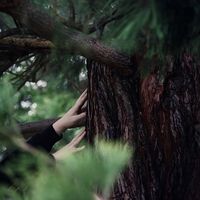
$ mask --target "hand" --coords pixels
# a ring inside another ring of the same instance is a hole
[[[104,199],[103,198],[98,196],[99,195],[94,194],[94,200],[106,200]]]
[[[85,135],[86,134],[85,129],[84,131],[80,133],[76,136],[75,136],[71,142],[53,154],[53,155],[56,160],[60,160],[64,158],[66,158],[66,156],[72,153],[74,153],[82,150],[86,147],[85,146],[79,147],[77,148],[76,146],[78,145]]]
[[[83,126],[85,122],[86,114],[85,110],[87,98],[87,90],[85,90],[78,99],[74,105],[63,117],[56,121],[53,125],[54,130],[59,134],[63,132],[65,129],[70,128],[78,127]]]

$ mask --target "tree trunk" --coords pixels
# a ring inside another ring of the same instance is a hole
[[[101,65],[93,61],[88,61],[88,78],[89,82],[88,97],[89,97],[87,129],[88,129],[88,139],[92,144],[95,137],[110,140],[119,140],[125,143],[129,143],[135,150],[132,161],[118,180],[113,190],[112,199],[129,200],[154,200],[167,199],[196,200],[200,198],[199,178],[200,176],[200,111],[200,69],[193,58],[185,54],[178,59],[171,60],[163,84],[161,84],[156,73],[153,73],[141,81],[136,76],[124,77],[104,65]]]

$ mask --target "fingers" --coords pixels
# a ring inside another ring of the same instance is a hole
[[[87,89],[85,89],[81,95],[85,94],[86,92],[87,94]]]
[[[83,112],[83,113],[73,116],[74,118],[74,127],[78,127],[83,126],[85,125],[86,117],[86,112]]]
[[[84,91],[79,97],[77,100],[78,101],[82,99],[82,97],[83,99],[86,94],[87,96],[87,89],[85,90]]]
[[[94,194],[94,200],[105,200],[103,198],[98,196],[99,195]]]
[[[85,112],[87,107],[87,99],[81,108],[81,112]]]
[[[75,149],[76,152],[82,151],[85,147],[84,145]]]
[[[87,99],[87,91],[86,89],[78,99],[76,102],[75,107],[76,111],[80,110],[81,108],[85,103]]]
[[[76,136],[74,138],[71,142],[71,145],[75,146],[79,144],[80,142],[84,137],[86,133],[85,129],[84,131],[83,131]]]
[[[71,128],[80,127],[85,125],[86,119],[86,112],[82,112],[81,114],[77,114],[71,117],[72,121],[72,123],[70,127]]]
[[[85,147],[84,145],[80,147],[76,147],[81,141],[84,137],[86,133],[85,129],[84,131],[83,131],[74,137],[74,139],[68,144],[62,148],[58,151],[53,154],[53,155],[56,159],[57,160],[66,158],[66,156],[72,153],[78,152],[84,149]]]

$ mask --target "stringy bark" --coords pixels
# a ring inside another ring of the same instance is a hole
[[[141,81],[134,76],[124,77],[105,66],[92,61],[88,62],[88,78],[89,82],[88,97],[89,98],[87,127],[88,131],[88,139],[92,144],[95,137],[110,140],[119,140],[125,143],[129,143],[135,150],[132,161],[119,178],[113,190],[112,199],[123,200],[151,200],[170,199],[195,200],[200,198],[199,182],[200,172],[200,80],[200,67],[191,56],[185,54],[178,59],[169,59],[165,80],[161,82],[157,74],[153,73]]]

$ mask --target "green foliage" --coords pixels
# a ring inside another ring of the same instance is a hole
[[[0,29],[5,30],[6,30],[11,27],[11,28],[15,27],[14,21],[13,21],[12,17],[6,14],[2,13],[0,13]]]
[[[0,136],[1,144],[0,148],[2,148],[3,145],[9,142],[12,136],[14,136],[13,137],[17,135],[18,131],[16,124],[13,118],[14,108],[15,103],[16,105],[16,100],[17,98],[15,94],[14,96],[14,92],[12,87],[10,83],[5,79],[1,80],[0,81],[0,86],[1,90],[0,95]]]
[[[13,116],[14,109],[13,107],[16,103],[15,92],[10,84],[5,79],[0,82],[1,89],[0,102],[0,119],[1,127],[0,136],[2,149],[15,150],[15,153],[3,164],[0,163],[0,172],[5,174],[12,180],[12,186],[9,187],[5,186],[0,180],[0,199],[4,200],[8,199],[19,200],[46,200],[56,199],[61,200],[67,199],[75,200],[73,199],[86,200],[93,199],[93,196],[96,191],[101,191],[104,197],[108,197],[112,187],[118,175],[127,164],[130,158],[132,153],[129,147],[118,144],[114,144],[102,142],[97,143],[94,147],[87,146],[82,152],[66,155],[65,159],[56,163],[44,153],[38,151],[26,150],[23,146],[19,145],[19,141],[16,137],[18,133]],[[1,163],[1,156],[5,153],[1,150],[0,155],[0,161]],[[12,135],[10,133],[12,129]]]
[[[123,17],[108,24],[105,28],[101,39],[109,45],[121,50],[132,55],[135,53],[143,53],[147,62],[155,66],[155,63],[151,63],[156,56],[158,62],[162,61],[161,66],[166,60],[166,55],[172,55],[177,56],[184,51],[190,52],[195,55],[199,55],[200,45],[200,41],[199,37],[200,29],[199,21],[200,17],[200,3],[196,0],[181,0],[170,1],[166,0],[162,1],[152,0],[145,1],[135,0],[115,0],[101,1],[79,0],[73,1],[76,14],[76,21],[84,26],[83,30],[87,30],[88,24],[96,24],[104,18],[116,15],[122,15]],[[70,11],[68,2],[64,1],[58,1],[57,5],[49,3],[50,7],[57,9],[58,13],[67,19]],[[91,35],[94,37],[98,37],[101,30],[98,30]],[[145,65],[144,70],[151,68],[151,66]]]
[[[114,144],[99,143],[95,149],[87,149],[79,154],[75,155],[71,155],[61,162],[57,164],[56,168],[49,170],[45,169],[41,170],[35,183],[33,191],[32,190],[33,198],[31,199],[44,200],[50,200],[56,199],[60,200],[64,199],[75,200],[73,199],[86,200],[93,199],[93,194],[97,188],[103,192],[104,196],[108,196],[112,185],[116,178],[116,177],[123,168],[130,158],[131,153],[128,147],[124,147],[120,145]]]
[[[52,82],[45,82],[43,83],[48,84],[44,87],[38,87],[37,81],[36,83],[25,84],[27,85],[20,91],[20,99],[18,103],[18,107],[16,107],[16,118],[20,121],[26,122],[27,121],[43,119],[48,118],[54,118],[63,115],[73,104],[75,99],[75,95],[71,92],[68,90],[60,90],[58,86]],[[24,106],[22,105],[24,105],[23,103],[28,104]]]
[[[97,28],[96,32],[92,33],[91,36],[99,38],[104,42],[131,55],[141,53],[145,55],[146,62],[152,62],[154,67],[154,58],[156,57],[158,62],[162,61],[161,66],[166,60],[166,55],[178,55],[184,51],[190,52],[192,54],[199,55],[200,45],[200,41],[199,37],[200,29],[199,21],[200,17],[200,5],[198,0],[176,0],[172,1],[166,0],[161,1],[155,0],[110,0],[106,1],[76,0],[72,1],[58,0],[47,1],[49,0],[33,0],[33,2],[37,4],[59,20],[62,18],[67,23],[69,27],[80,30],[86,33],[91,25]],[[52,53],[43,53],[42,55],[46,58],[47,62],[41,66],[48,75],[53,72],[58,73],[57,69],[59,68],[65,74],[65,78],[71,82],[77,83],[81,70],[85,68],[84,61],[78,56],[67,56],[57,49]],[[113,20],[104,27],[103,36],[101,36],[101,27],[97,27],[98,23],[110,17],[119,16],[124,16],[119,19]],[[4,23],[13,27],[13,21],[8,15],[0,14],[0,27],[2,27],[1,22],[3,18]],[[55,43],[59,43],[62,44],[63,40],[60,34],[60,24],[55,32]],[[29,81],[35,78],[35,73],[28,77]],[[144,65],[143,69],[145,70],[150,68],[152,66]],[[75,14],[73,20],[72,17],[73,10]],[[34,68],[32,65],[29,69]]]
[[[10,199],[29,200],[37,199],[38,200],[49,200],[53,199],[62,200],[66,199],[72,200],[76,199],[85,200],[93,199],[93,196],[97,189],[102,193],[104,197],[108,197],[114,182],[121,171],[127,164],[131,156],[131,150],[127,146],[123,146],[119,144],[110,144],[103,142],[99,142],[94,149],[88,147],[80,153],[66,155],[65,159],[56,163],[55,167],[51,161],[44,155],[38,152],[37,154],[22,152],[17,156],[3,168],[4,172],[11,177],[15,187],[5,188],[4,186],[0,188],[0,196],[2,200],[7,199],[4,197],[10,197]],[[17,185],[18,191],[15,188]]]
[[[113,31],[107,34],[111,37],[113,37],[112,42],[115,44],[117,44],[125,50],[130,52],[142,47],[147,49],[147,54],[151,57],[156,54],[160,55],[161,53],[166,54],[171,53],[176,54],[184,49],[189,50],[194,50],[194,53],[200,53],[196,50],[199,50],[199,41],[197,44],[195,41],[198,34],[200,30],[199,21],[200,16],[199,12],[200,8],[199,2],[194,0],[192,1],[178,1],[180,0],[170,1],[165,0],[163,1],[152,0],[144,1],[131,1],[127,0],[122,3],[119,11],[126,12],[130,11],[128,15],[126,15],[120,23],[118,22],[113,23],[110,29]],[[109,40],[106,35],[105,37]]]

